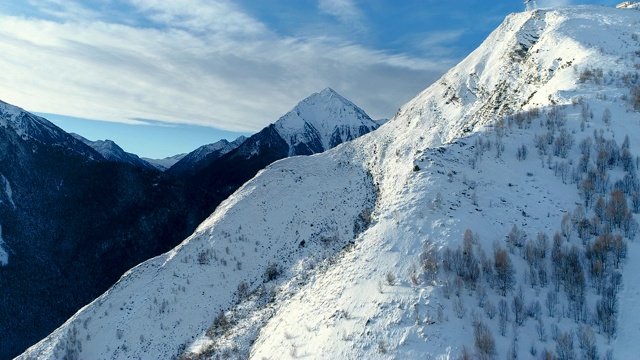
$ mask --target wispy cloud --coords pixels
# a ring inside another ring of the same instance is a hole
[[[440,58],[455,57],[459,56],[458,51],[459,51],[454,44],[460,39],[467,30],[463,29],[455,29],[457,30],[441,31],[436,31],[421,35],[420,38],[414,41],[417,45],[427,57],[436,57]]]
[[[132,4],[155,21],[166,26],[181,28],[190,31],[223,33],[227,34],[254,35],[267,31],[264,25],[240,11],[232,3],[224,1],[190,0],[130,0]]]
[[[364,16],[362,12],[352,0],[318,0],[318,9],[323,13],[336,17],[339,21],[356,29],[362,31],[364,30]]]
[[[90,9],[72,0],[27,0],[27,3],[43,14],[47,15],[60,20],[78,19],[80,18],[88,20],[99,18],[100,16],[99,12]]]
[[[129,0],[138,16],[144,16],[152,26],[136,27],[122,21],[81,21],[62,16],[56,21],[0,15],[0,95],[0,99],[34,111],[137,124],[141,118],[174,123],[186,123],[212,126],[231,131],[255,131],[274,121],[302,98],[327,86],[333,87],[369,112],[372,117],[390,116],[409,95],[417,93],[416,82],[424,85],[443,72],[447,64],[383,52],[328,37],[299,38],[276,36],[267,26],[227,1],[193,1]],[[79,4],[60,0],[46,0],[68,4]],[[80,13],[84,10],[75,8],[72,12]]]

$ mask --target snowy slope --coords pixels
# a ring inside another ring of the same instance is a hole
[[[83,310],[80,315],[52,335],[56,340],[38,349],[38,357],[62,357],[68,349],[74,350],[75,342],[82,343],[81,358],[113,357],[117,358],[132,357],[165,358],[177,354],[198,335],[206,331],[213,318],[220,310],[232,307],[236,300],[235,290],[242,281],[246,281],[250,289],[255,289],[262,281],[264,270],[271,261],[279,261],[283,267],[304,267],[314,264],[313,258],[335,251],[353,238],[354,222],[363,208],[373,206],[373,186],[364,169],[350,163],[346,153],[337,157],[309,157],[303,162],[290,167],[287,161],[278,162],[255,181],[248,184],[220,206],[218,211],[202,225],[193,235],[172,252],[146,262],[131,270],[108,292]],[[299,196],[315,192],[321,185],[327,175],[347,180],[341,186],[323,191],[310,198]],[[273,187],[291,195],[276,200],[270,198]],[[90,326],[88,341],[83,324]],[[117,317],[121,318],[117,325],[111,322]],[[150,284],[158,285],[156,289],[146,288]],[[335,168],[336,160],[343,164]],[[323,211],[327,207],[334,211]]]
[[[47,145],[62,146],[91,159],[102,160],[102,157],[98,153],[58,127],[44,118],[33,115],[18,107],[0,101],[0,127],[13,131],[24,140],[35,140]]]
[[[489,271],[474,286],[456,285],[456,275],[442,269],[432,280],[420,270],[420,260],[426,238],[442,253],[463,243],[465,231],[471,229],[474,255],[493,258],[494,249],[506,247],[505,239],[515,224],[533,239],[542,232],[551,240],[558,231],[561,255],[573,246],[581,251],[595,239],[591,234],[584,245],[574,229],[560,225],[566,213],[576,218],[582,205],[590,219],[596,211],[586,203],[577,188],[590,176],[578,170],[584,139],[630,151],[637,164],[640,151],[640,114],[634,108],[638,77],[640,12],[599,7],[575,7],[513,14],[468,58],[407,104],[381,129],[323,154],[282,160],[268,167],[228,199],[186,241],[171,252],[133,268],[113,288],[78,313],[46,339],[29,349],[22,357],[55,358],[76,354],[81,358],[193,357],[308,358],[458,358],[465,346],[474,353],[474,326],[483,323],[495,339],[495,355],[504,359],[511,350],[520,358],[539,357],[544,350],[561,351],[562,333],[572,340],[572,354],[583,359],[577,336],[588,326],[596,330],[593,339],[601,356],[610,350],[617,359],[631,359],[638,353],[640,285],[633,277],[640,269],[640,248],[632,233],[623,232],[628,241],[627,261],[622,264],[622,288],[618,295],[618,333],[609,342],[594,319],[594,309],[601,297],[586,280],[584,318],[576,322],[571,317],[563,286],[559,286],[559,300],[553,312],[546,311],[545,296],[553,293],[552,281],[543,284],[533,277],[519,247],[508,253],[516,271],[514,288],[505,297],[498,293]],[[542,302],[543,310],[517,324],[511,311],[512,300],[520,292],[528,305]],[[605,197],[622,176],[634,176],[637,166],[623,170],[617,161],[608,165]],[[503,331],[494,310],[501,300],[506,300],[506,312],[511,318]],[[570,133],[574,146],[556,146],[555,140]],[[551,273],[554,265],[547,255],[543,266]],[[600,166],[593,155],[587,166]]]
[[[155,166],[140,158],[136,155],[131,153],[125,152],[121,147],[111,140],[102,140],[92,141],[85,138],[80,135],[72,133],[71,135],[82,142],[91,147],[98,152],[108,161],[126,163],[136,166],[148,169],[155,169]]]

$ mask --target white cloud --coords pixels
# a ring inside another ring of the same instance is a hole
[[[143,12],[148,14],[150,18],[157,22],[168,26],[183,28],[190,31],[207,32],[221,32],[229,34],[252,35],[260,34],[266,30],[263,25],[240,11],[231,3],[224,1],[190,0],[130,0],[133,5]]]
[[[457,30],[433,32],[426,35],[423,40],[423,46],[439,46],[449,44],[456,41],[464,34],[465,30],[463,29],[459,29]]]
[[[27,3],[31,6],[37,9],[42,13],[58,19],[68,20],[66,19],[76,19],[80,18],[87,19],[94,19],[100,17],[99,12],[94,11],[72,0],[27,0]]]
[[[141,13],[164,26],[140,28],[102,21],[83,22],[73,21],[58,22],[6,16],[0,16],[0,93],[1,99],[32,111],[130,123],[140,118],[169,122],[206,125],[234,131],[255,131],[274,121],[304,97],[329,85],[365,109],[372,117],[390,116],[405,101],[433,81],[450,65],[377,51],[331,38],[297,38],[277,37],[264,25],[225,2],[215,1],[188,1],[132,0]]]
[[[416,46],[418,48],[428,57],[447,58],[447,57],[454,58],[460,56],[459,51],[454,45],[466,31],[465,29],[456,29],[458,30],[440,31],[436,31],[424,34],[415,40]]]
[[[363,19],[364,19],[364,15],[352,0],[318,0],[318,8],[321,12],[335,17],[343,23],[361,31],[364,30]]]

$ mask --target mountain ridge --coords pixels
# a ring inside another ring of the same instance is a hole
[[[156,169],[156,167],[134,154],[125,151],[113,141],[108,139],[92,141],[85,138],[78,134],[71,133],[72,136],[91,147],[103,156],[108,161],[126,163],[146,169]]]
[[[75,152],[92,160],[103,160],[102,156],[90,147],[68,134],[58,127],[49,121],[43,118],[27,112],[23,109],[0,100],[0,126],[10,129],[24,140],[31,139],[38,141],[44,144],[65,147]]]
[[[247,138],[244,136],[240,136],[230,143],[226,138],[214,143],[204,145],[187,154],[174,164],[167,170],[167,173],[172,175],[179,176],[185,173],[192,173],[197,171],[213,161],[240,146]]]
[[[164,158],[160,159],[155,159],[143,157],[142,160],[146,161],[154,166],[159,170],[164,172],[188,154],[183,152],[182,154],[178,154]]]

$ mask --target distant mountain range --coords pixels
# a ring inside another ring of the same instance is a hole
[[[142,158],[141,159],[151,164],[161,171],[165,171],[183,158],[188,154],[183,152],[182,154],[178,154],[164,158],[160,159]]]
[[[103,156],[105,160],[115,162],[126,163],[143,168],[150,169],[155,169],[156,167],[144,160],[140,159],[137,155],[126,152],[112,140],[103,140],[91,141],[75,133],[71,133],[72,136],[81,141],[95,150]]]

